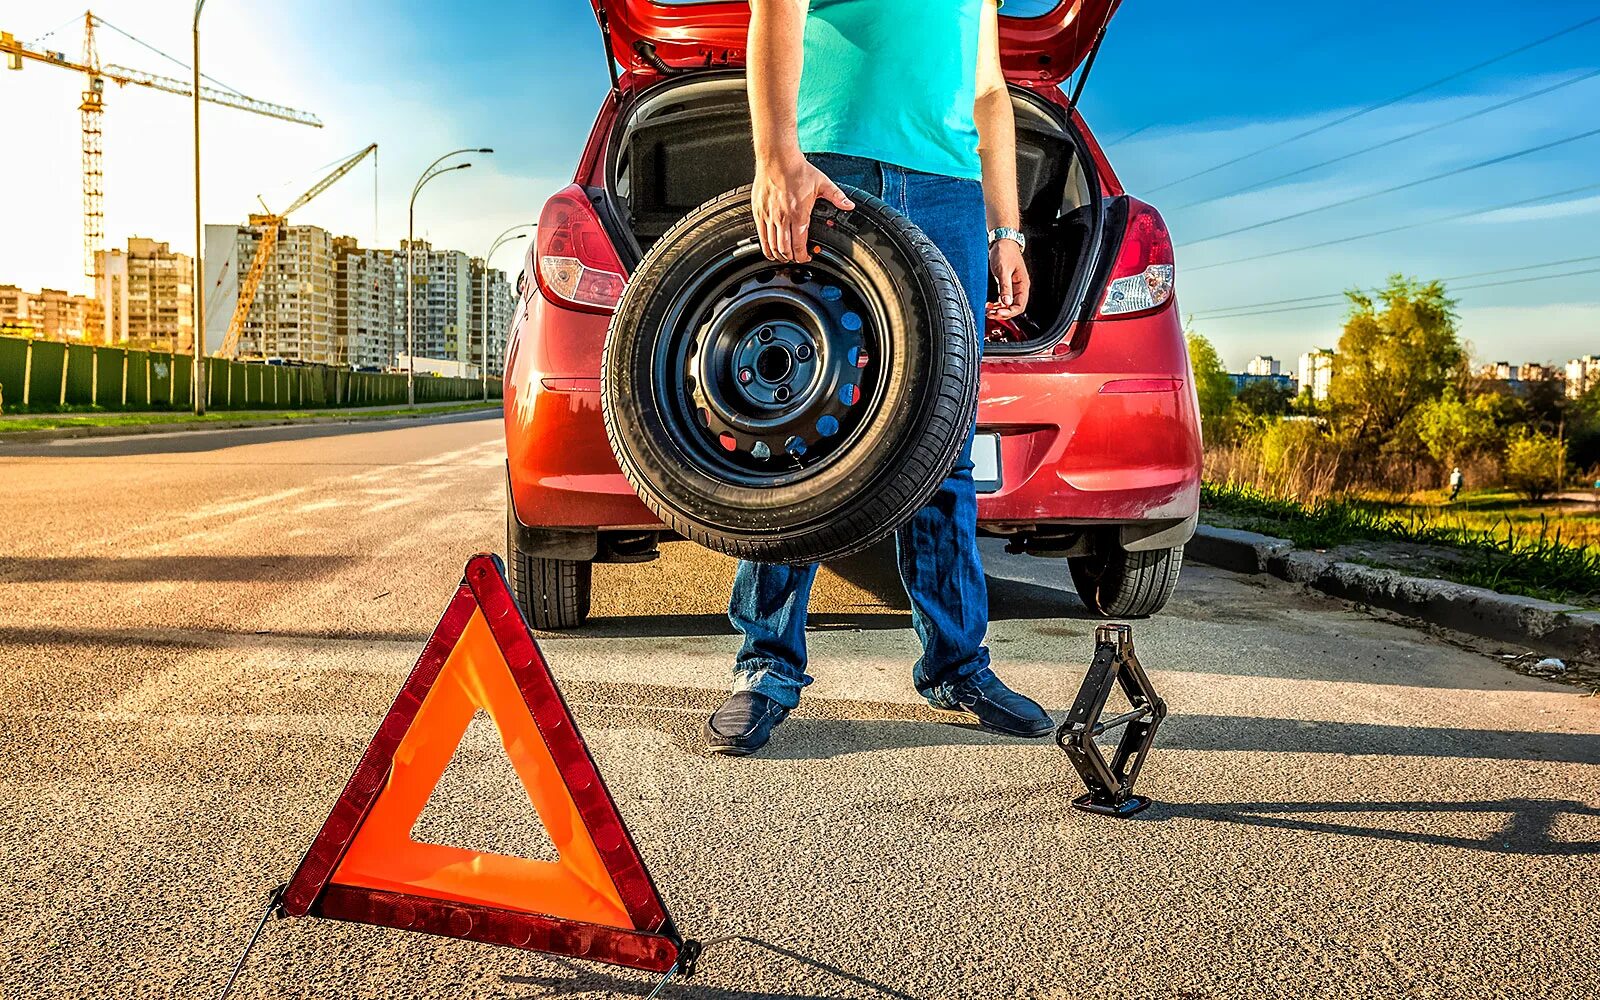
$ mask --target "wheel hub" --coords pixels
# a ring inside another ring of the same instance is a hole
[[[662,339],[667,355],[657,368],[658,378],[676,381],[662,386],[663,398],[684,408],[679,438],[723,478],[744,485],[756,485],[816,467],[845,448],[868,419],[878,400],[882,321],[849,278],[819,258],[813,266],[775,264],[759,259],[722,262],[728,268],[686,293],[680,328],[690,332]]]

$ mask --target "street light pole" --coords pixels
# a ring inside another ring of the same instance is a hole
[[[192,365],[193,411],[195,415],[204,415],[206,406],[206,378],[204,370],[204,317],[203,230],[201,211],[201,114],[200,19],[205,0],[196,0],[193,18],[192,81],[194,147],[193,151],[195,252],[192,275],[192,297],[194,314],[192,324]]]
[[[462,148],[442,155],[425,169],[414,186],[408,207],[408,231],[406,251],[406,334],[407,372],[407,404],[415,406],[414,363],[414,209],[417,196],[425,185],[435,177],[450,171],[469,168],[470,162],[437,169],[443,161],[453,156],[473,152],[492,154],[495,150],[488,148]]]
[[[537,228],[535,224],[522,224],[510,227],[497,237],[484,257],[483,270],[482,319],[481,341],[482,345],[482,371],[483,401],[489,400],[488,382],[489,376],[489,296],[490,264],[493,254],[505,243],[527,238],[528,234],[524,233],[512,235],[516,230]]]

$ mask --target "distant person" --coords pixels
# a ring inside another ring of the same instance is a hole
[[[1449,498],[1449,502],[1455,502],[1463,486],[1463,476],[1459,467],[1454,467],[1450,475],[1449,482],[1450,491]]]

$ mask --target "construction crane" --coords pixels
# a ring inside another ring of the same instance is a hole
[[[84,16],[84,42],[81,62],[72,62],[62,52],[27,47],[9,32],[0,31],[0,46],[10,70],[21,70],[26,59],[86,74],[87,80],[79,110],[82,134],[83,230],[84,275],[92,280],[97,294],[99,279],[98,266],[104,239],[104,175],[102,163],[102,144],[105,82],[109,80],[121,86],[132,84],[187,97],[194,93],[188,82],[114,64],[100,65],[95,36],[96,24],[109,28],[144,46],[151,47],[87,11]],[[204,101],[308,126],[322,127],[321,121],[310,113],[248,97],[238,92],[201,85],[200,96]]]
[[[278,242],[280,229],[286,224],[288,215],[297,211],[349,172],[370,154],[374,154],[378,147],[374,142],[342,162],[280,213],[250,214],[249,225],[260,229],[260,237],[248,271],[241,282],[234,311],[217,356],[231,358],[235,355],[243,329]]]

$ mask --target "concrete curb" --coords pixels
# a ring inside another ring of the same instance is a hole
[[[1339,598],[1384,609],[1466,633],[1514,643],[1567,658],[1593,660],[1600,657],[1600,614],[1578,607],[1449,582],[1408,576],[1396,571],[1336,560],[1325,554],[1296,550],[1290,541],[1261,534],[1201,524],[1185,551],[1185,558],[1244,574],[1265,574],[1310,587]]]
[[[87,425],[17,431],[7,431],[0,424],[0,443],[174,433],[251,428],[330,424],[376,423],[464,416],[503,409],[496,400],[490,406],[450,412],[394,415],[343,415],[323,417],[291,418],[205,422],[174,422],[109,426]]]

